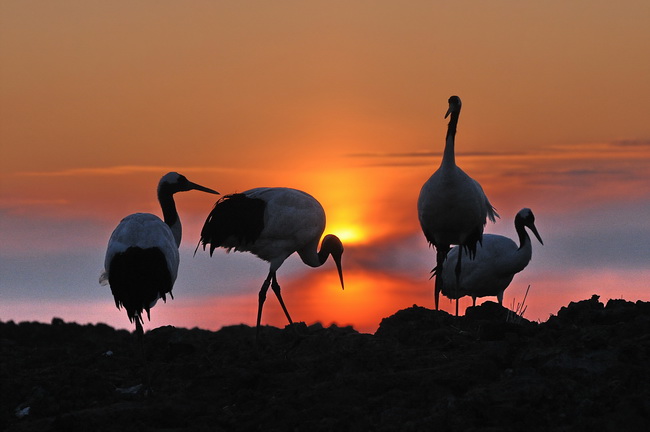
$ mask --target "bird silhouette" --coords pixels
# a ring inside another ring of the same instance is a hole
[[[259,331],[263,306],[270,285],[291,325],[293,322],[282,298],[281,289],[275,273],[289,256],[297,252],[303,262],[310,267],[318,267],[324,264],[330,255],[336,264],[341,284],[344,288],[341,260],[344,248],[339,238],[331,234],[325,235],[318,251],[318,244],[325,227],[325,213],[319,202],[309,194],[299,190],[288,188],[257,188],[225,196],[217,202],[207,218],[202,230],[199,245],[209,246],[210,256],[217,247],[244,252],[249,252],[270,263],[270,268],[259,292],[257,320],[257,335]]]
[[[504,292],[511,282],[516,274],[522,271],[530,262],[532,255],[532,242],[525,228],[529,229],[543,246],[543,242],[535,226],[535,217],[530,209],[524,208],[517,213],[514,219],[515,228],[519,238],[519,245],[509,238],[500,235],[484,234],[482,243],[477,248],[475,258],[471,261],[465,263],[460,276],[459,286],[448,268],[443,268],[443,277],[442,294],[452,299],[457,299],[464,296],[471,296],[475,307],[477,297],[496,296],[500,305],[502,305]],[[448,259],[453,260],[462,251],[457,245],[448,253]],[[467,254],[466,250],[461,253]]]
[[[481,241],[487,218],[494,222],[498,214],[490,203],[480,184],[465,173],[455,162],[455,137],[462,104],[459,96],[451,96],[448,101],[449,105],[445,118],[450,117],[443,156],[440,167],[422,186],[417,203],[420,224],[427,241],[436,248],[436,269],[442,269],[451,245],[458,245],[466,249],[470,258],[475,256],[477,244]],[[435,283],[435,305],[438,310],[439,297],[445,273],[438,271]],[[461,259],[462,255],[458,255],[455,271],[458,280],[461,270]]]
[[[109,240],[105,258],[105,269],[100,278],[101,285],[109,284],[117,307],[124,307],[130,321],[135,323],[137,333],[142,336],[143,310],[150,318],[150,310],[161,297],[165,302],[167,293],[172,295],[172,289],[177,276],[179,264],[179,247],[182,235],[182,228],[173,197],[176,192],[196,190],[214,194],[219,192],[188,181],[186,177],[175,172],[170,172],[162,177],[158,185],[157,193],[163,214],[164,221],[150,213],[135,213],[124,218],[113,231]]]

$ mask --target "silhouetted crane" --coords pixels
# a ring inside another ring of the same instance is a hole
[[[530,262],[532,255],[532,245],[531,240],[525,228],[529,228],[543,246],[543,242],[535,226],[535,218],[531,209],[525,208],[517,213],[514,220],[515,228],[519,238],[519,247],[512,239],[500,235],[484,234],[482,244],[478,246],[474,260],[464,263],[459,286],[448,268],[443,268],[443,279],[442,294],[457,301],[460,297],[471,296],[475,307],[477,297],[496,296],[500,305],[502,305],[504,292],[513,279],[515,274],[522,271]],[[452,260],[456,258],[460,250],[457,245],[448,253],[448,259]],[[464,250],[462,254],[468,254]]]
[[[437,171],[427,180],[421,189],[418,201],[418,215],[421,226],[427,241],[436,248],[436,269],[443,269],[443,264],[452,245],[458,245],[466,249],[470,258],[474,258],[477,243],[481,241],[487,218],[494,222],[498,215],[486,196],[480,184],[465,173],[455,162],[455,138],[458,120],[462,105],[459,96],[451,96],[448,101],[449,105],[445,118],[450,117],[446,138],[446,143],[441,164]],[[439,276],[444,273],[439,272],[435,284],[435,305],[438,310],[439,296],[445,278]],[[455,271],[457,280],[461,271],[461,256],[459,254]]]
[[[124,218],[114,230],[109,240],[105,258],[105,269],[100,278],[101,285],[109,284],[117,307],[124,307],[130,321],[135,323],[137,333],[141,336],[143,332],[142,326],[143,322],[142,314],[145,310],[149,318],[150,310],[160,297],[166,302],[166,295],[171,293],[178,272],[179,260],[179,246],[181,242],[182,230],[179,216],[176,209],[173,194],[184,191],[197,190],[218,195],[216,191],[188,181],[186,177],[175,172],[170,172],[161,178],[157,190],[158,199],[162,209],[164,221],[150,213],[135,213]]]
[[[277,297],[289,323],[293,323],[281,295],[281,291],[276,275],[277,270],[290,255],[297,252],[304,263],[312,267],[319,267],[325,263],[330,254],[337,267],[342,288],[343,280],[341,261],[343,246],[339,238],[331,234],[324,236],[319,251],[318,244],[325,227],[325,212],[317,200],[305,192],[288,188],[256,188],[244,192],[228,195],[219,200],[209,215],[202,229],[200,243],[204,248],[209,245],[210,256],[217,247],[243,252],[247,251],[270,263],[269,273],[259,292],[257,320],[257,333],[259,334],[262,310],[269,285]]]

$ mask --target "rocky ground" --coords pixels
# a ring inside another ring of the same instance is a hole
[[[381,431],[447,430],[452,431],[499,431],[650,430],[650,303],[611,300],[605,305],[595,297],[566,306],[544,323],[530,322],[491,302],[469,310],[463,318],[415,306],[383,320],[376,334],[361,334],[350,328],[297,325],[283,329],[264,327],[258,344],[253,327],[231,326],[216,332],[164,327],[147,332],[144,337],[144,357],[133,334],[103,325],[79,325],[55,319],[51,324],[0,322],[0,375],[2,386],[0,398],[0,430],[15,431]]]

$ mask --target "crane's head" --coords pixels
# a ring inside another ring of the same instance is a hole
[[[218,192],[190,181],[183,175],[176,172],[170,172],[162,177],[159,183],[158,189],[159,193],[163,192],[171,194],[192,190],[197,190],[213,194],[219,194]]]
[[[462,103],[459,97],[454,95],[455,96],[452,96],[448,99],[449,107],[445,115],[446,119],[450,114],[454,113],[458,114],[459,113],[461,109]]]
[[[532,211],[528,208],[522,208],[517,214],[515,218],[515,225],[520,224],[530,229],[531,231],[543,246],[543,242],[536,228],[534,223],[535,221],[535,217]]]
[[[337,236],[331,234],[327,234],[323,239],[321,246],[321,250],[325,251],[331,255],[337,267],[338,272],[342,288],[344,289],[344,285],[341,260],[342,262],[342,255],[344,250],[343,245],[341,241]]]

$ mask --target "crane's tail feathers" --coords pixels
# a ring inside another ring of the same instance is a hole
[[[500,218],[500,216],[496,210],[496,209],[494,206],[490,205],[488,209],[488,218],[489,218],[491,222],[495,223],[496,222],[496,218]]]
[[[481,245],[482,247],[482,238],[477,241],[477,242],[469,244],[463,245],[462,246],[462,251],[472,260],[475,258],[477,249],[477,243]]]
[[[193,254],[193,257],[195,257],[199,247],[200,247],[202,243],[201,238],[198,243],[197,244],[197,245]],[[205,245],[203,245],[203,246],[205,250]]]
[[[144,320],[141,314],[141,312],[139,313],[135,313],[131,316],[130,314],[128,317],[131,323],[136,323],[136,327],[139,322],[140,326],[144,324]],[[147,314],[149,318],[149,311],[147,311]]]

